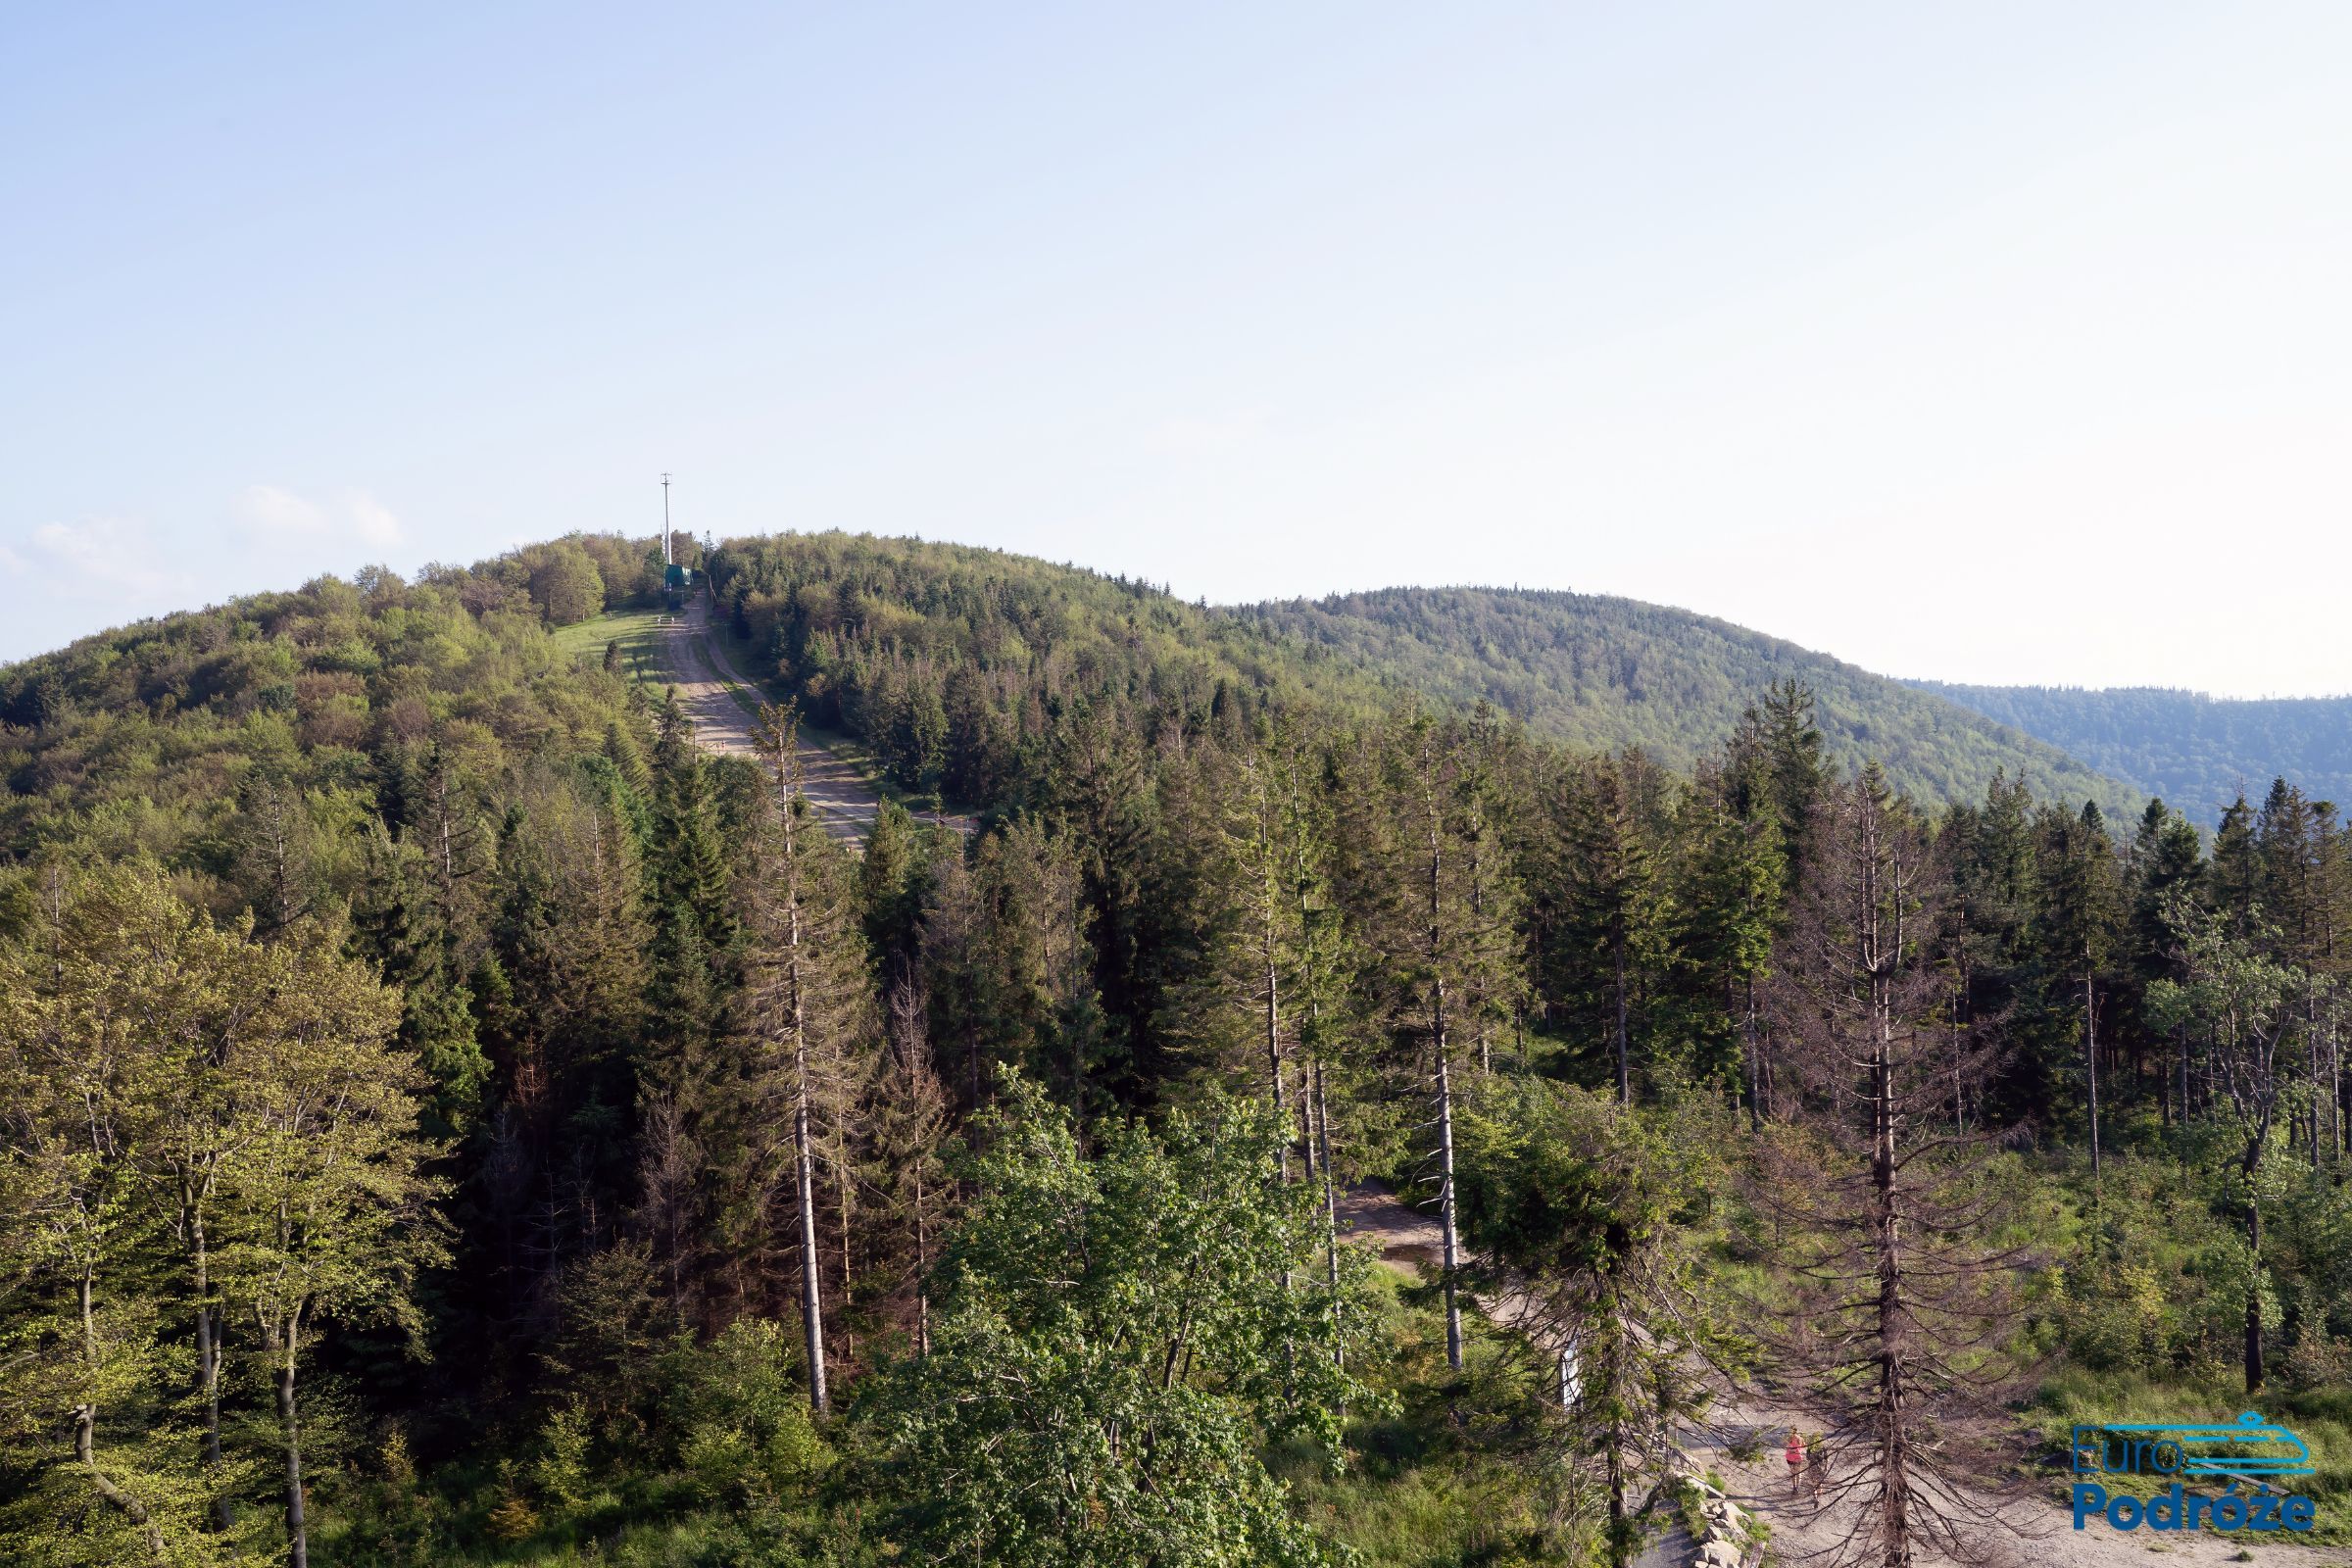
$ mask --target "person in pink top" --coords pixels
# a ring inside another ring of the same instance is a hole
[[[1790,1480],[1791,1494],[1795,1495],[1801,1491],[1806,1459],[1806,1447],[1802,1437],[1798,1430],[1792,1427],[1788,1433],[1785,1454]]]

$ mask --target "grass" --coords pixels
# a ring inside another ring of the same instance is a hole
[[[2060,1496],[2073,1477],[2063,1474],[2073,1427],[2115,1423],[2175,1422],[2212,1424],[2231,1422],[2242,1409],[2258,1408],[2267,1420],[2288,1426],[2310,1446],[2314,1474],[2280,1479],[2277,1489],[2308,1494],[2317,1500],[2315,1530],[2292,1538],[2301,1544],[2352,1544],[2352,1388],[2335,1387],[2294,1392],[2271,1391],[2248,1396],[2237,1370],[2218,1367],[2158,1382],[2132,1371],[2099,1371],[2064,1364],[2047,1377],[2028,1406],[2027,1420],[2044,1444]],[[2150,1495],[2171,1483],[2172,1477],[2105,1476],[2097,1478],[2111,1494]],[[2220,1486],[2189,1481],[2188,1491],[2214,1493]]]
[[[1443,1318],[1432,1289],[1381,1270],[1375,1276],[1382,1297],[1381,1362],[1361,1369],[1365,1379],[1396,1398],[1397,1413],[1355,1420],[1348,1428],[1348,1466],[1334,1475],[1319,1450],[1297,1446],[1276,1450],[1268,1459],[1273,1472],[1291,1485],[1301,1515],[1380,1568],[1434,1568],[1475,1564],[1500,1568],[1562,1561],[1559,1543],[1548,1529],[1534,1371],[1513,1341],[1474,1316],[1465,1316],[1465,1372],[1457,1377],[1445,1364]]]
[[[568,626],[558,628],[552,633],[560,650],[581,660],[601,661],[608,644],[618,644],[617,657],[621,667],[634,681],[659,683],[666,674],[659,645],[662,622],[671,617],[665,610],[646,609],[608,612]]]

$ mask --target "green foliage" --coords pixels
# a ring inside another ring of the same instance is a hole
[[[1558,1355],[1566,1354],[1577,1393],[1546,1432],[1553,1467],[1571,1472],[1596,1468],[1603,1478],[1576,1522],[1606,1540],[1621,1562],[1637,1547],[1639,1531],[1628,1515],[1629,1465],[1675,1449],[1685,1432],[1756,1350],[1702,1277],[1692,1238],[1696,1208],[1724,1183],[1718,1151],[1729,1129],[1720,1105],[1690,1098],[1650,1112],[1620,1104],[1608,1096],[1530,1078],[1494,1085],[1463,1122],[1463,1209],[1491,1290],[1511,1301],[1511,1321]]]
[[[532,596],[551,625],[568,625],[588,619],[605,609],[606,586],[595,562],[585,551],[565,541],[524,553],[530,569],[529,588]]]
[[[2038,793],[2064,799],[2095,798],[2111,813],[2136,810],[2137,796],[2054,747],[1942,699],[1767,636],[1689,612],[1604,596],[1481,588],[1398,589],[1253,606],[1233,612],[1242,622],[1384,675],[1411,689],[1459,705],[1484,700],[1540,734],[1587,752],[1641,748],[1668,767],[1689,770],[1732,730],[1743,709],[1774,681],[1800,681],[1815,697],[1829,759],[1840,771],[1878,759],[1897,788],[1923,801],[1947,803],[1979,797],[1999,768],[2027,779]]]
[[[977,1195],[941,1269],[932,1353],[888,1368],[860,1405],[860,1422],[905,1541],[918,1551],[1006,1564],[1307,1563],[1329,1560],[1328,1549],[1293,1516],[1257,1454],[1265,1438],[1295,1437],[1320,1444],[1338,1463],[1339,1408],[1372,1396],[1337,1360],[1363,1348],[1361,1286],[1345,1284],[1342,1311],[1311,1281],[1318,1240],[1306,1192],[1272,1177],[1280,1130],[1260,1108],[1227,1102],[1170,1120],[1163,1140],[1135,1125],[1105,1127],[1099,1156],[1083,1158],[1065,1115],[1017,1078],[979,1134],[985,1150],[970,1174]]]
[[[1590,1560],[1595,1538],[1589,1510],[1590,1491],[1576,1470],[1562,1464],[1551,1441],[1555,1417],[1544,1407],[1548,1381],[1512,1336],[1471,1319],[1464,1374],[1454,1374],[1446,1363],[1444,1320],[1427,1292],[1385,1266],[1373,1276],[1375,1355],[1362,1374],[1383,1397],[1380,1406],[1354,1413],[1346,1433],[1351,1463],[1335,1473],[1319,1446],[1292,1444],[1274,1449],[1272,1467],[1294,1490],[1301,1515],[1373,1565],[1477,1564],[1515,1568]]]
[[[814,1431],[793,1350],[791,1330],[771,1320],[747,1318],[731,1325],[707,1347],[680,1341],[668,1353],[666,1379],[680,1432],[678,1462],[698,1494],[710,1503],[771,1510],[792,1494],[807,1492],[829,1460],[829,1452]]]
[[[233,1524],[234,1506],[263,1465],[299,1465],[302,1377],[321,1323],[378,1321],[416,1333],[416,1275],[445,1257],[430,1210],[438,1190],[420,1169],[431,1150],[416,1133],[420,1075],[389,1047],[399,1002],[318,929],[265,947],[244,928],[221,930],[173,897],[150,868],[108,868],[74,877],[49,872],[39,921],[0,955],[0,1117],[8,1143],[6,1224],[15,1316],[0,1376],[0,1457],[39,1513],[5,1526],[25,1555],[60,1560],[140,1540],[155,1560],[176,1560],[251,1540],[267,1513]],[[220,1418],[222,1344],[274,1386],[276,1420],[247,1448]],[[285,1530],[300,1539],[298,1504],[289,1488]]]
[[[2352,698],[2217,699],[2193,692],[2160,688],[1995,687],[1916,680],[1911,684],[2042,740],[2144,795],[2163,798],[2183,807],[2198,825],[2211,829],[2248,779],[2290,776],[2318,799],[2352,800]]]
[[[712,758],[651,679],[670,665],[657,547],[578,535],[408,583],[380,570],[119,630],[0,672],[0,1040],[10,1056],[0,1208],[15,1293],[0,1322],[0,1528],[27,1561],[138,1557],[149,1522],[192,1558],[279,1549],[280,1376],[293,1372],[324,1561],[387,1563],[1060,1561],[1546,1561],[1630,1548],[1606,1507],[1698,1404],[1692,1367],[1741,1350],[1709,1304],[1730,1284],[1793,1306],[1792,1266],[1858,1233],[1847,1216],[1749,1207],[1738,1171],[1795,1149],[1826,1159],[1858,1090],[1814,1037],[1837,994],[1811,968],[1850,918],[1822,901],[1848,865],[1849,761],[1880,750],[1916,799],[1871,796],[1904,843],[1905,982],[1886,1020],[1921,1068],[1900,1111],[1908,1170],[1993,1215],[2031,1306],[2027,1346],[2174,1399],[2214,1387],[2253,1328],[2274,1391],[2325,1422],[2352,1352],[2337,984],[2352,944],[2352,836],[2291,783],[2230,809],[2209,862],[2189,822],[2154,805],[2123,844],[2098,780],[1929,700],[1711,622],[1573,596],[1427,593],[1218,613],[1144,585],[952,546],[824,535],[733,541],[699,565],[766,687],[854,737],[898,786],[973,808],[970,836],[886,806],[860,858],[819,830],[779,759]],[[1350,1176],[1435,1168],[1438,1062],[1448,1066],[1465,1266],[1392,1294],[1323,1222]],[[68,865],[114,889],[73,917],[62,992],[54,933]],[[1948,1151],[1996,1131],[2010,1143],[1983,1181],[1943,1183]],[[210,1456],[198,1326],[220,1330],[220,1459]],[[1563,1411],[1549,1352],[1574,1332],[1585,1395]],[[2096,1177],[2080,1157],[2094,1064],[2108,1154]],[[97,1153],[63,1135],[75,1095],[102,1108]],[[1969,1224],[1926,1214],[1905,1235],[1928,1256]],[[1442,1296],[1465,1302],[1460,1368],[1446,1366]],[[1949,1354],[1949,1314],[1927,1313],[1918,1355]],[[818,1365],[841,1415],[809,1409]]]

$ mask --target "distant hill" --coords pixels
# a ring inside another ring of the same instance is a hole
[[[1487,699],[1539,733],[1586,749],[1642,747],[1666,765],[1686,769],[1718,746],[1769,682],[1791,677],[1812,688],[1834,756],[1848,765],[1875,756],[1901,788],[1927,801],[1979,799],[1997,768],[2023,777],[2039,796],[2136,810],[2135,792],[2049,746],[1954,703],[1724,621],[1631,601],[1559,593],[1406,588],[1323,601],[1223,608],[1191,605],[1152,585],[987,549],[834,533],[731,540],[707,563],[729,620],[787,676],[812,715],[863,738],[901,784],[984,801],[1062,702],[1106,700],[1198,718],[1244,692],[1371,711],[1415,692],[1443,705]],[[660,556],[643,542],[578,535],[462,570],[441,569],[411,585],[379,571],[118,629],[0,669],[0,846],[25,843],[35,822],[121,833],[155,846],[207,845],[223,830],[250,776],[282,776],[309,789],[388,798],[415,749],[429,739],[492,771],[517,765],[547,734],[576,730],[600,744],[622,687],[582,673],[553,627],[658,592]]]
[[[1462,702],[1486,699],[1539,731],[1592,749],[1640,746],[1667,764],[1686,768],[1728,734],[1742,709],[1771,681],[1794,677],[1816,693],[1822,725],[1836,759],[1850,765],[1875,757],[1907,793],[1940,802],[1980,799],[1998,768],[2023,777],[2040,797],[2096,801],[2110,813],[2137,811],[2139,793],[2050,744],[1968,707],[1746,628],[1689,612],[1603,595],[1472,588],[1408,588],[1237,608],[1226,612],[1245,623],[1345,659],[1435,696]]]
[[[1945,698],[2048,742],[2144,793],[2158,795],[2209,827],[2241,791],[2257,802],[2274,777],[2285,776],[2314,797],[2352,804],[2352,698],[2231,700],[2165,688],[1996,687],[1914,680],[1913,687]]]

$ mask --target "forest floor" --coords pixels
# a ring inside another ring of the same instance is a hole
[[[1791,1494],[1781,1445],[1791,1425],[1809,1429],[1815,1419],[1776,1401],[1768,1391],[1750,1388],[1717,1406],[1709,1422],[1683,1435],[1693,1468],[1713,1474],[1733,1501],[1761,1519],[1771,1529],[1766,1560],[1790,1565],[1833,1556],[1855,1525],[1855,1507],[1831,1498],[1819,1504]],[[2249,1561],[2244,1548],[2285,1568],[2352,1568],[2352,1550],[2292,1544],[2275,1534],[2116,1531],[2100,1520],[2077,1532],[2069,1508],[2049,1495],[2023,1492],[2004,1498],[1982,1497],[1982,1507],[2016,1534],[1995,1533],[1985,1545],[1988,1560],[2059,1568],[2126,1568],[2153,1554],[2180,1557],[2183,1564],[2212,1565]],[[1408,1276],[1438,1270],[1444,1242],[1439,1222],[1377,1183],[1366,1183],[1348,1192],[1340,1201],[1340,1220],[1358,1244],[1377,1248],[1383,1262]],[[1690,1559],[1690,1540],[1670,1520],[1668,1533],[1637,1561],[1641,1568],[1679,1568]],[[1531,1310],[1525,1298],[1509,1294],[1480,1302],[1482,1311],[1501,1328],[1513,1328]],[[1922,1550],[1925,1563],[1946,1560],[1932,1550]]]

